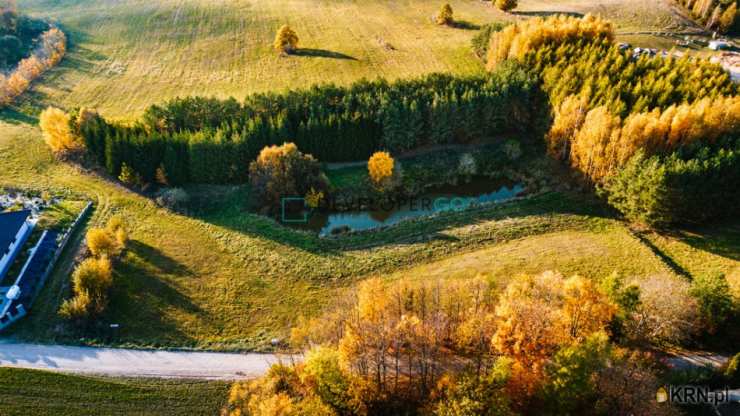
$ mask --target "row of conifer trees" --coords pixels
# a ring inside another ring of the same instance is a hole
[[[289,141],[295,143],[302,152],[312,154],[324,163],[367,159],[374,152],[381,149],[396,152],[434,144],[464,143],[529,126],[536,105],[537,82],[518,66],[506,65],[492,74],[461,77],[436,74],[416,79],[391,82],[383,80],[357,82],[347,87],[328,85],[280,93],[254,94],[241,103],[233,99],[223,100],[196,97],[176,99],[161,106],[151,106],[140,120],[132,125],[115,124],[96,116],[80,128],[88,151],[113,175],[118,176],[124,164],[135,171],[146,182],[154,182],[159,168],[165,173],[169,184],[174,185],[190,182],[207,183],[235,183],[247,181],[247,166],[264,147]]]
[[[610,203],[632,219],[657,225],[679,222],[702,222],[710,218],[740,214],[737,202],[740,194],[735,182],[740,175],[740,98],[737,85],[719,65],[693,57],[632,55],[632,51],[622,51],[614,42],[613,26],[603,19],[591,16],[580,18],[560,16],[546,19],[534,18],[505,28],[491,37],[487,66],[493,70],[508,58],[522,62],[540,77],[553,109],[553,122],[545,139],[550,154],[568,164],[585,180],[601,190]],[[702,182],[712,189],[701,191]]]

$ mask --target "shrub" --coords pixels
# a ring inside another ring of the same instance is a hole
[[[396,179],[398,177],[398,169],[395,161],[388,152],[377,152],[372,155],[368,161],[368,172],[372,182],[379,190],[389,190],[399,183]]]
[[[89,318],[95,317],[99,315],[104,311],[108,301],[107,294],[109,289],[112,284],[112,265],[108,258],[105,257],[101,258],[89,258],[80,263],[72,274],[73,298],[64,302],[60,310],[62,316],[75,321],[82,322]]]
[[[121,170],[120,174],[118,178],[121,182],[129,186],[140,186],[143,184],[143,180],[141,176],[132,168],[125,163],[121,164]]]
[[[87,292],[94,300],[103,296],[110,286],[112,282],[112,265],[110,259],[104,257],[99,258],[89,258],[80,263],[75,270],[72,276],[73,287],[75,293]]]
[[[70,116],[61,110],[53,107],[49,107],[42,112],[39,118],[39,124],[42,131],[45,142],[50,147],[53,152],[58,153],[66,151],[75,150],[80,148],[80,143],[73,133],[70,124]]]
[[[118,215],[115,215],[108,219],[105,229],[109,234],[113,235],[117,244],[121,247],[125,247],[128,241],[128,235],[125,227],[125,223],[122,217]]]
[[[89,230],[86,236],[88,247],[94,256],[102,256],[113,257],[119,255],[122,249],[116,240],[114,235],[104,229],[94,228]]]
[[[511,139],[506,141],[503,146],[503,151],[504,153],[510,161],[516,161],[521,157],[522,153],[522,149],[519,141]]]
[[[311,188],[306,194],[304,198],[307,206],[314,209],[319,207],[323,203],[324,199],[324,192],[320,191],[316,191],[315,189]]]
[[[477,57],[483,60],[487,55],[489,45],[492,34],[501,30],[508,24],[504,23],[497,22],[483,25],[481,28],[473,38],[471,42],[473,50]]]
[[[692,282],[690,293],[696,300],[698,304],[700,313],[705,329],[711,334],[717,333],[718,329],[729,323],[728,318],[732,316],[734,312],[734,305],[729,286],[723,274],[703,274],[695,277]]]
[[[156,202],[161,206],[177,211],[185,209],[190,201],[190,196],[183,188],[168,188],[163,190],[162,190],[156,198]]]
[[[155,175],[155,180],[157,184],[164,186],[168,186],[169,182],[165,168],[163,164],[159,164],[161,165],[157,168]]]
[[[436,23],[439,25],[449,25],[453,23],[453,12],[452,8],[449,3],[445,3],[441,8],[436,18]]]
[[[59,313],[63,318],[74,322],[75,324],[80,325],[87,321],[90,316],[92,301],[90,297],[85,291],[81,293],[77,294],[70,299],[65,300],[60,307]]]
[[[368,168],[370,177],[375,183],[379,183],[391,177],[393,173],[394,164],[395,162],[388,152],[375,152],[368,161]]]
[[[280,206],[282,197],[303,197],[312,189],[316,192],[324,192],[328,187],[328,180],[321,171],[320,163],[310,155],[305,155],[299,151],[294,143],[284,143],[283,145],[265,147],[255,161],[250,164],[249,171],[253,194],[262,207],[275,210]]]
[[[477,175],[478,171],[476,161],[472,154],[468,153],[463,153],[460,157],[458,164],[458,174],[469,178],[473,176]]]
[[[297,48],[298,43],[299,39],[296,33],[287,25],[283,25],[278,31],[275,38],[274,43],[274,48],[278,51],[282,53],[290,53]]]
[[[640,297],[640,302],[635,311],[625,323],[625,334],[634,341],[655,345],[672,344],[678,344],[686,340],[696,333],[698,327],[696,321],[698,314],[696,301],[689,293],[689,283],[672,276],[659,275],[634,282],[639,287]]]
[[[503,11],[507,12],[512,10],[516,8],[518,3],[517,0],[494,0],[494,3],[497,8]]]
[[[86,235],[88,248],[93,256],[100,257],[107,257],[110,259],[117,257],[125,247],[128,240],[128,237],[123,219],[118,216],[112,216],[109,220],[105,228],[91,228]]]

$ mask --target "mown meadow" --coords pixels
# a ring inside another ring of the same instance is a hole
[[[276,1],[238,1],[170,0],[151,2],[137,0],[115,1],[76,0],[62,3],[49,0],[20,0],[19,9],[31,15],[59,22],[71,40],[67,59],[35,88],[35,94],[20,107],[33,113],[40,102],[66,107],[95,106],[107,116],[131,118],[148,106],[177,96],[206,95],[241,98],[248,93],[281,90],[326,82],[347,84],[360,78],[407,78],[431,72],[477,73],[482,69],[468,47],[476,26],[496,21],[509,21],[560,12],[580,14],[599,13],[615,21],[619,32],[628,39],[635,33],[684,29],[691,23],[677,15],[664,2],[655,5],[633,0],[611,0],[597,5],[582,1],[546,2],[535,0],[520,0],[517,14],[507,14],[478,1],[468,0],[451,1],[456,20],[466,23],[467,30],[441,27],[431,23],[431,18],[438,11],[439,3],[418,0],[388,1],[362,1],[350,0],[314,2],[306,0]],[[273,54],[272,41],[278,26],[289,23],[299,34],[299,47],[307,49],[304,54],[286,59]],[[644,42],[658,42],[659,38],[642,34]]]

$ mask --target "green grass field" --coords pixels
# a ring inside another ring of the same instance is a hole
[[[177,96],[196,94],[242,97],[249,93],[303,87],[320,82],[348,83],[363,77],[403,78],[436,71],[467,73],[481,71],[481,66],[470,51],[470,40],[475,32],[469,28],[495,21],[508,21],[557,12],[601,14],[614,20],[619,32],[681,30],[687,23],[676,15],[665,0],[653,4],[634,0],[611,0],[597,4],[582,0],[559,1],[521,0],[515,14],[506,14],[479,0],[455,0],[450,2],[458,20],[467,23],[468,29],[441,27],[430,22],[442,3],[425,0],[285,0],[217,0],[164,0],[155,2],[139,0],[75,0],[62,2],[47,0],[20,0],[21,11],[59,22],[70,37],[70,50],[62,65],[47,75],[19,105],[23,113],[35,113],[39,107],[51,104],[64,107],[89,106],[98,108],[107,116],[131,118],[151,104]],[[290,24],[300,36],[301,56],[279,57],[271,47],[276,28],[285,23]]]
[[[66,416],[143,415],[159,415],[163,416],[188,415],[217,415],[226,402],[229,384],[224,382],[152,379],[131,379],[65,375],[51,372],[5,368],[0,368],[0,412],[5,416]]]
[[[326,240],[278,225],[274,221],[241,211],[242,202],[225,197],[220,208],[192,217],[170,213],[144,198],[103,179],[65,164],[54,162],[35,131],[26,127],[10,127],[11,135],[0,138],[0,152],[8,169],[0,175],[3,183],[53,189],[68,188],[83,192],[98,204],[92,223],[100,223],[113,212],[120,213],[131,226],[131,246],[121,266],[117,269],[110,307],[104,321],[122,324],[116,338],[104,332],[83,342],[156,347],[170,346],[221,349],[264,349],[273,336],[284,336],[298,313],[316,313],[359,279],[372,274],[439,276],[433,273],[418,273],[413,270],[450,270],[451,276],[473,263],[472,270],[489,273],[503,281],[524,271],[535,273],[552,268],[597,278],[616,270],[631,277],[670,272],[657,257],[627,233],[622,225],[577,195],[549,194],[509,205],[442,216],[433,220],[409,222],[384,231]],[[55,311],[67,292],[70,255],[65,263],[59,268],[37,301],[31,315],[12,331],[13,336],[40,341],[79,342],[79,335],[65,329]],[[447,269],[425,263],[444,261]]]
[[[73,165],[56,161],[41,140],[35,117],[45,105],[97,107],[110,117],[131,118],[149,105],[178,95],[196,94],[240,97],[250,92],[305,87],[316,82],[348,83],[361,77],[408,77],[432,71],[472,72],[483,70],[468,46],[475,31],[438,27],[429,20],[440,4],[429,1],[286,0],[232,1],[165,0],[153,3],[139,0],[70,1],[22,0],[20,9],[59,21],[70,36],[71,48],[62,65],[45,76],[16,107],[0,113],[0,185],[76,192],[97,204],[89,225],[102,224],[112,213],[120,213],[130,225],[131,246],[116,273],[110,307],[102,322],[122,325],[116,336],[102,331],[86,339],[63,325],[56,311],[68,292],[74,250],[68,251],[28,316],[10,332],[21,339],[52,342],[221,349],[264,349],[272,337],[285,335],[299,313],[314,314],[362,278],[372,275],[441,276],[430,271],[441,270],[463,277],[482,272],[504,281],[523,271],[535,273],[550,268],[596,277],[616,271],[635,277],[672,272],[661,258],[627,233],[625,227],[580,195],[548,194],[524,202],[408,223],[380,232],[327,241],[277,225],[274,221],[243,212],[240,192],[214,195],[215,209],[189,217],[162,210],[150,200]],[[673,14],[661,3],[655,7],[638,6],[636,0],[611,1],[597,7],[586,1],[547,2],[520,1],[522,13],[506,15],[477,0],[451,1],[457,19],[480,25],[494,20],[521,19],[539,11],[602,12],[617,19],[618,30],[657,29],[671,22]],[[287,21],[294,27],[312,56],[277,57],[270,47],[275,29]],[[737,257],[721,267],[737,267]]]

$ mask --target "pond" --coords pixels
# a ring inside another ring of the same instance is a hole
[[[377,210],[373,210],[338,212],[314,212],[307,216],[306,222],[289,224],[298,228],[312,230],[321,236],[325,236],[339,232],[368,230],[395,224],[405,220],[426,216],[447,211],[460,211],[478,205],[503,201],[524,194],[524,185],[507,180],[483,178],[474,178],[470,182],[456,185],[452,185],[436,188],[418,197],[386,204]]]

